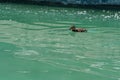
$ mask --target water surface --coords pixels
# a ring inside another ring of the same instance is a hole
[[[50,7],[42,6],[31,5],[9,4],[5,4],[1,3],[0,6],[0,80],[120,80],[120,11],[104,10],[100,10],[69,8]],[[75,25],[78,27],[86,28],[89,31],[86,33],[75,33],[68,30],[70,25]]]

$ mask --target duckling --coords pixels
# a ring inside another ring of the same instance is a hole
[[[71,30],[74,32],[87,32],[87,30],[82,28],[77,28],[74,26],[72,26],[68,29]]]

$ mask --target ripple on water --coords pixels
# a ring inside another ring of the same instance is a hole
[[[33,50],[24,50],[22,51],[16,52],[15,55],[22,55],[25,56],[23,55],[28,56],[35,55],[39,55],[39,53]]]
[[[40,22],[36,22],[33,24],[37,24],[46,26],[59,27],[64,26],[68,26],[70,25],[64,24],[56,23],[52,23]]]
[[[16,71],[19,73],[26,74],[30,73],[30,71]]]
[[[101,69],[103,69],[103,66],[106,64],[103,62],[97,62],[95,63],[90,65],[90,67]]]
[[[80,25],[82,23],[78,22],[68,21],[58,21],[56,22],[66,25],[64,24],[68,24],[70,27],[70,23],[71,25],[78,24]]]
[[[40,55],[37,51],[31,50],[23,50],[21,51],[16,52],[13,54],[17,57],[26,59],[30,60],[34,60],[35,59]]]
[[[79,11],[74,10],[70,11],[69,9],[61,10],[54,9],[52,8],[48,9],[49,7],[41,9],[39,8],[35,9],[35,8],[30,7],[31,10],[20,8],[22,9],[18,9],[16,6],[16,9],[9,11],[9,15],[5,15],[8,20],[0,20],[0,37],[1,35],[0,40],[4,41],[5,43],[5,40],[9,41],[10,43],[14,42],[14,44],[20,44],[17,46],[23,46],[23,50],[19,49],[21,50],[16,49],[16,50],[12,49],[12,44],[10,44],[10,48],[7,43],[6,46],[0,46],[4,49],[3,52],[8,52],[9,54],[12,50],[12,52],[16,58],[14,60],[19,58],[27,61],[32,60],[37,63],[36,67],[33,63],[31,69],[34,70],[39,70],[46,66],[47,63],[47,70],[46,67],[44,72],[48,72],[49,71],[48,66],[51,70],[53,67],[56,75],[60,76],[61,70],[72,71],[70,72],[75,72],[75,75],[72,75],[72,77],[76,77],[76,73],[78,78],[81,74],[87,73],[89,75],[84,75],[86,76],[90,75],[89,77],[93,80],[95,80],[97,76],[104,78],[103,80],[107,78],[107,80],[111,78],[114,80],[118,78],[118,80],[120,80],[119,75],[120,65],[119,58],[112,64],[110,63],[112,62],[107,59],[115,59],[113,55],[113,53],[116,57],[118,55],[115,53],[119,53],[119,39],[118,41],[119,36],[119,30],[114,26],[118,26],[117,22],[113,20],[117,19],[118,20],[120,18],[119,13],[115,13],[111,15],[111,12],[106,12],[108,11],[103,10],[103,14],[96,10],[92,12],[88,10],[84,11],[78,10]],[[72,32],[69,34],[68,28],[71,24],[80,25],[89,29],[87,33],[74,33]],[[25,70],[26,69],[19,70],[17,66],[17,72],[20,73],[24,74],[29,73],[33,74],[29,69]],[[14,15],[11,21],[10,19],[10,13],[15,14],[15,18]],[[8,39],[4,39],[6,35],[13,38]],[[23,69],[26,66],[21,63],[23,65]],[[14,13],[15,11],[20,13]],[[106,19],[103,22],[102,19]],[[108,26],[112,26],[114,28],[112,28]],[[14,46],[13,44],[13,48],[17,48]],[[115,38],[116,33],[118,34]],[[16,38],[18,40],[13,40]],[[39,63],[44,63],[43,65]],[[21,22],[19,21],[23,21],[23,23]],[[35,75],[37,74],[35,71]],[[20,15],[18,14],[23,13]],[[114,25],[111,24],[114,23]],[[38,67],[38,69],[35,68]],[[9,8],[12,9],[14,8]],[[65,34],[67,35],[62,35]],[[111,58],[106,58],[109,57]],[[9,68],[11,67],[6,67]],[[70,79],[73,80],[75,79]]]

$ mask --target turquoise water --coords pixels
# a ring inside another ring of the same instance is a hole
[[[100,10],[69,8],[50,7],[42,6],[30,5],[10,4],[0,4],[0,80],[120,80],[120,11],[112,10]],[[70,25],[75,25],[78,27],[86,28],[89,31],[86,33],[75,33],[68,30]]]

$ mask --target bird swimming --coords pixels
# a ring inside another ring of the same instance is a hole
[[[87,32],[87,30],[83,28],[77,28],[74,26],[72,26],[68,29],[74,32]]]

